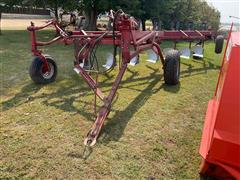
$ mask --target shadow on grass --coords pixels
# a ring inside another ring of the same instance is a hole
[[[147,67],[152,70],[152,73],[147,77],[146,78],[147,82],[146,80],[147,87],[142,90],[141,91],[139,95],[132,101],[129,104],[125,109],[126,110],[116,112],[114,116],[111,120],[106,122],[104,127],[103,129],[104,133],[103,135],[103,139],[99,141],[106,143],[107,143],[111,141],[118,141],[121,137],[129,121],[135,114],[146,102],[152,95],[156,93],[160,90],[163,89],[168,89],[166,90],[173,93],[177,93],[179,90],[180,84],[176,86],[168,86],[164,84],[158,87],[154,90],[153,90],[162,78],[162,76],[158,74],[159,70],[158,69],[154,69],[148,66]],[[140,83],[142,82],[141,80]]]
[[[74,113],[79,114],[83,116],[88,120],[94,121],[95,120],[95,116],[93,112],[93,107],[92,109],[93,104],[92,102],[88,102],[82,98],[80,97],[84,97],[88,96],[93,95],[93,93],[88,86],[86,87],[80,87],[76,85],[80,82],[78,80],[78,83],[72,83],[71,85],[66,88],[67,87],[62,87],[57,90],[57,92],[49,94],[42,96],[38,96],[38,98],[44,98],[43,104],[47,106],[52,106],[58,109],[60,109],[65,111]],[[151,86],[153,83],[155,84],[161,80],[159,73],[158,75],[159,69],[152,69],[151,67],[147,67],[149,68],[154,72],[149,76],[148,76],[140,78],[135,78],[138,74],[138,72],[132,71],[129,69],[128,70],[131,74],[127,79],[122,81],[119,87],[119,89],[123,88],[138,91],[146,97],[148,93],[152,94],[157,92],[151,92],[154,86]],[[113,77],[109,77],[102,82],[101,83],[101,88],[106,88],[104,89],[111,87],[113,83],[113,82],[108,81],[110,80],[108,79]],[[150,81],[153,81],[150,83],[150,87],[145,90],[141,91],[136,88],[141,85],[149,84]],[[82,108],[77,108],[72,104],[75,102],[81,103]],[[118,98],[118,94],[116,94],[116,96],[112,105],[116,102]],[[118,113],[118,111],[113,109],[110,111],[113,112]],[[105,94],[109,93],[109,90],[106,91],[108,92],[104,91]],[[102,106],[98,105],[97,108],[98,109]],[[135,82],[139,82],[136,85]],[[53,101],[52,102],[53,99],[58,99]],[[138,101],[138,99],[135,100]]]
[[[19,93],[18,93],[12,98],[8,100],[1,103],[2,109],[2,111],[5,111],[18,106],[22,105],[22,104],[30,102],[34,100],[35,98],[31,96],[33,95],[39,91],[43,86],[41,85],[37,85],[32,83],[23,87]]]
[[[189,77],[189,76],[205,74],[209,71],[207,70],[216,70],[220,69],[220,66],[218,65],[216,65],[210,61],[200,60],[192,60],[195,62],[202,64],[202,67],[194,68],[195,67],[191,64],[186,63],[181,61],[181,64],[185,65],[186,67],[187,65],[187,69],[182,71],[181,72],[181,78]],[[211,60],[213,59],[206,58],[205,59]]]
[[[60,86],[57,91],[49,94],[42,94],[38,96],[32,96],[40,90],[42,86],[33,84],[33,83],[27,85],[22,88],[20,93],[16,94],[13,98],[2,103],[3,111],[19,106],[24,103],[28,103],[33,100],[38,98],[44,100],[41,102],[47,106],[52,106],[58,109],[73,113],[80,114],[88,120],[94,121],[95,119],[93,112],[89,110],[89,107],[93,105],[91,102],[86,102],[82,97],[88,96],[93,94],[88,86],[79,86],[80,83],[83,83],[83,80],[79,80],[80,77],[75,76],[71,79],[71,83],[65,86]],[[103,143],[107,143],[110,141],[118,141],[121,137],[129,121],[134,115],[145,103],[152,95],[162,89],[169,92],[173,93],[177,93],[179,90],[181,85],[173,86],[168,86],[164,84],[157,88],[155,86],[161,81],[162,77],[159,73],[159,69],[157,68],[155,69],[149,66],[146,67],[151,70],[150,76],[144,76],[146,77],[136,78],[139,72],[128,70],[131,74],[127,79],[122,81],[119,89],[124,88],[140,92],[140,94],[126,107],[124,111],[117,111],[113,109],[111,111],[116,113],[110,121],[106,121],[105,125],[103,129],[104,133],[103,140],[102,138]],[[183,78],[194,75],[207,73],[208,70],[217,69],[221,67],[216,65],[209,61],[199,61],[199,63],[202,63],[202,67],[196,68],[195,69],[193,65],[182,62],[180,63],[189,67],[185,70],[181,71],[181,78]],[[114,77],[110,76],[100,83],[102,88],[111,87],[113,83],[108,80]],[[82,108],[77,108],[72,104],[77,101],[77,102],[82,104]],[[147,85],[146,89],[140,90],[137,88],[142,85]],[[137,84],[133,82],[138,82]]]

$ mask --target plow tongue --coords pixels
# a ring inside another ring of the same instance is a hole
[[[198,45],[196,47],[195,45],[192,49],[193,53],[193,57],[198,58],[203,58],[203,50],[202,46]]]
[[[152,63],[156,63],[158,60],[158,55],[152,50],[148,50],[148,57],[147,61]]]
[[[180,55],[181,58],[190,59],[191,53],[190,49],[188,48],[182,48],[181,50],[180,48],[181,56]]]
[[[114,60],[114,58],[112,53],[108,53],[107,55],[107,59],[105,64],[103,65],[102,66],[108,70],[109,69],[113,66]]]

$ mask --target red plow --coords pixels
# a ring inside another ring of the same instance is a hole
[[[110,112],[113,101],[120,83],[129,64],[135,65],[139,60],[137,58],[140,52],[150,49],[152,54],[155,54],[155,58],[149,59],[155,63],[160,56],[161,63],[164,71],[164,80],[167,85],[175,85],[179,83],[180,73],[180,52],[175,49],[169,50],[164,56],[160,47],[161,42],[168,40],[176,42],[181,41],[193,42],[196,41],[203,47],[205,41],[214,37],[214,33],[210,31],[200,31],[196,30],[192,31],[141,31],[137,22],[134,18],[126,14],[121,9],[116,12],[111,11],[109,16],[113,25],[113,31],[92,31],[76,30],[71,32],[67,32],[61,29],[56,20],[49,21],[46,25],[37,28],[33,23],[28,28],[31,34],[32,42],[32,52],[35,57],[30,68],[30,76],[35,83],[40,83],[44,84],[49,83],[55,80],[57,71],[57,67],[56,64],[50,56],[42,54],[38,47],[52,44],[58,42],[68,45],[75,44],[75,53],[74,70],[83,77],[83,78],[96,95],[103,103],[97,114],[95,122],[85,138],[84,143],[85,145],[92,146],[95,144],[105,120]],[[91,73],[99,73],[99,68],[104,66],[104,72],[112,70],[116,65],[117,53],[119,56],[119,71],[108,95],[104,95],[98,85],[97,81],[91,75]],[[99,64],[95,53],[98,45],[112,45],[114,48],[114,52],[106,63],[101,66]],[[47,27],[50,26],[54,26],[58,35],[57,37],[47,42],[40,42],[36,40],[36,31]]]

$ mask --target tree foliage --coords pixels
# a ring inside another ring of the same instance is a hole
[[[198,25],[204,22],[211,26],[213,29],[217,30],[219,26],[220,20],[220,12],[213,7],[208,4],[205,0],[70,0],[72,1],[64,0],[0,0],[0,2],[8,6],[18,5],[23,6],[34,6],[46,8],[50,8],[55,14],[56,18],[58,18],[58,9],[61,8],[67,11],[77,10],[85,13],[87,25],[86,30],[95,30],[96,28],[97,19],[98,15],[110,10],[111,9],[117,10],[118,9],[123,9],[127,13],[132,15],[142,21],[144,26],[146,20],[152,20],[157,17],[163,24],[163,28],[168,29],[173,28],[176,24],[180,22],[183,24],[183,28],[187,28],[186,24],[189,22],[193,22],[194,24]]]
[[[112,6],[115,5],[113,1],[103,0],[80,0],[78,4],[78,8],[83,11],[86,18],[86,29],[89,30],[96,30],[96,26],[97,20],[98,15],[102,13],[107,10],[111,9]]]

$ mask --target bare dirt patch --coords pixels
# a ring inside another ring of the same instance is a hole
[[[24,30],[29,26],[31,21],[35,23],[35,25],[39,26],[40,25],[44,24],[47,20],[48,19],[2,19],[1,22],[1,26],[2,30]]]

